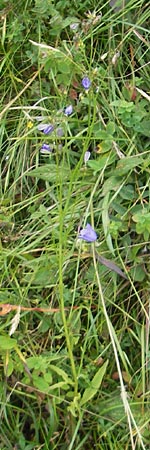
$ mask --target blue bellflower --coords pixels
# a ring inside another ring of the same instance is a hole
[[[45,135],[47,135],[53,132],[54,130],[54,126],[52,125],[48,125],[43,131]]]
[[[93,242],[97,240],[97,235],[95,231],[89,223],[87,223],[86,227],[80,231],[79,236],[78,234],[78,238],[85,240],[87,242]]]
[[[51,146],[45,143],[44,142],[40,150],[40,154],[41,153],[45,154],[43,153],[47,154],[52,152],[52,148],[50,147]]]
[[[43,132],[43,133],[47,135],[53,132],[54,130],[54,126],[51,124],[39,124],[37,127],[38,130]]]
[[[70,105],[66,107],[64,111],[64,114],[67,116],[71,115],[73,113],[73,109],[72,105]]]
[[[84,77],[81,82],[82,85],[85,90],[88,90],[90,88],[91,84],[91,82],[89,78],[88,77]]]

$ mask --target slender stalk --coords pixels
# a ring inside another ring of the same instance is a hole
[[[59,205],[60,205],[59,210],[59,221],[60,225],[59,230],[59,286],[60,306],[61,314],[63,323],[65,336],[67,347],[69,357],[71,366],[72,374],[74,381],[74,391],[76,397],[78,390],[78,383],[74,358],[72,350],[72,346],[69,334],[68,326],[66,317],[64,299],[64,293],[63,272],[63,248],[64,244],[63,240],[64,230],[64,217],[65,211],[63,211],[63,178],[60,177],[59,168],[59,164],[58,167],[58,173],[59,181],[58,185],[59,187],[58,191]]]
[[[70,339],[67,322],[65,311],[64,299],[63,290],[63,273],[62,269],[63,265],[63,252],[62,245],[60,242],[59,251],[59,287],[60,303],[60,307],[64,329],[69,358],[70,360],[73,378],[74,380],[74,387],[75,395],[77,395],[78,389],[78,383],[75,365],[74,358],[72,350],[72,346],[70,340]]]

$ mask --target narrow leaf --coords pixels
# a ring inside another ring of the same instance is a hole
[[[101,256],[96,253],[96,257],[98,261],[107,267],[112,271],[116,272],[118,274],[123,278],[127,280],[128,279],[124,272],[112,261],[109,260]]]
[[[82,406],[90,400],[97,392],[100,387],[101,384],[106,371],[106,370],[108,363],[108,359],[103,365],[97,372],[93,378],[90,383],[90,387],[86,388],[85,390],[82,398],[80,404]]]
[[[105,196],[102,207],[102,219],[104,232],[108,248],[109,248],[110,252],[114,255],[114,250],[110,233],[109,232],[109,225],[110,223],[108,211],[109,205],[109,191]]]

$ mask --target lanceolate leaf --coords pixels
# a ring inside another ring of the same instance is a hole
[[[103,199],[102,212],[102,219],[104,232],[108,248],[114,256],[114,250],[110,233],[109,232],[109,225],[110,223],[108,210],[109,208],[109,191],[105,196],[104,201]]]
[[[128,279],[124,272],[112,261],[109,260],[101,256],[96,253],[96,259],[101,263],[107,267],[111,270],[115,272],[125,279]]]
[[[97,372],[91,381],[89,387],[85,389],[83,396],[81,399],[80,405],[82,406],[86,403],[89,402],[98,391],[102,382],[103,378],[105,374],[108,363],[108,359],[103,365]]]

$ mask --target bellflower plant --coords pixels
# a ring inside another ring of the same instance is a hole
[[[81,82],[82,85],[85,90],[88,90],[90,88],[91,84],[91,82],[89,78],[88,77],[84,77]]]
[[[97,240],[97,235],[95,231],[89,223],[87,223],[86,227],[80,231],[79,236],[78,234],[78,238],[85,240],[87,242],[93,242]]]

